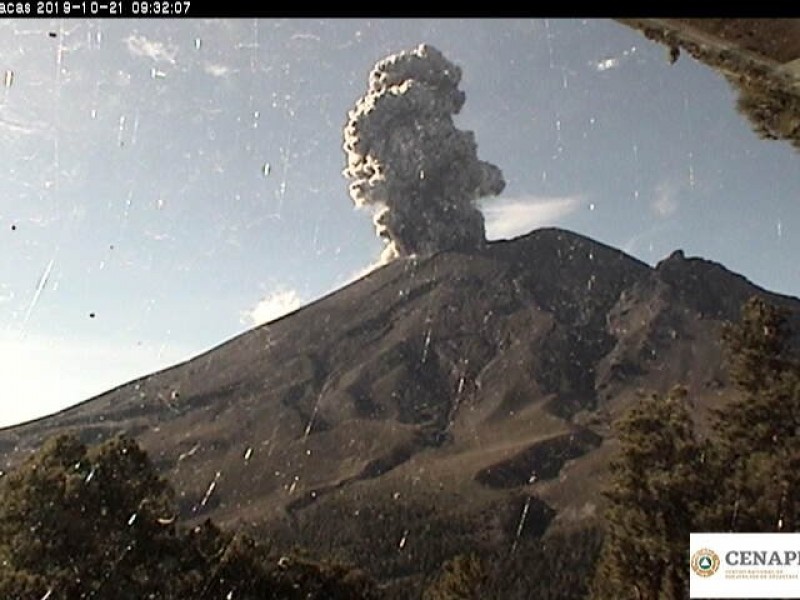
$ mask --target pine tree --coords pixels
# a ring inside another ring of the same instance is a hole
[[[740,322],[726,326],[724,337],[731,379],[739,395],[714,414],[716,457],[716,478],[721,484],[721,491],[709,514],[709,524],[714,530],[761,532],[799,530],[800,504],[800,362],[790,347],[791,332],[788,327],[785,312],[755,296],[744,305]]]
[[[166,480],[159,476],[147,455],[132,438],[119,437],[89,449],[72,436],[66,434],[49,442],[23,465],[0,480],[0,597],[18,600],[68,600],[90,598],[112,598],[122,600],[229,597],[244,600],[334,600],[374,598],[374,582],[364,572],[334,563],[322,563],[291,556],[280,558],[270,554],[267,547],[244,535],[224,532],[209,521],[185,533],[177,527],[173,492]]]
[[[701,472],[705,448],[696,439],[689,409],[687,391],[683,388],[675,388],[666,398],[656,395],[646,397],[628,411],[618,424],[619,449],[617,458],[611,463],[611,484],[606,493],[609,503],[606,515],[606,533],[590,595],[595,599],[650,600],[682,599],[688,595],[687,541],[705,494]]]
[[[45,444],[42,450],[4,479],[0,507],[0,553],[3,569],[0,573],[0,597],[42,597],[52,589],[51,597],[78,597],[82,594],[105,594],[113,586],[117,598],[142,597],[163,586],[159,574],[159,557],[175,543],[174,515],[170,487],[155,472],[146,455],[133,440],[118,437],[90,451],[73,436],[61,436]],[[30,592],[21,592],[20,583],[24,581]],[[17,591],[11,596],[6,585]]]

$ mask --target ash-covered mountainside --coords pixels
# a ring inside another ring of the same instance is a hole
[[[368,567],[369,557],[396,553],[395,574],[408,573],[422,547],[447,553],[437,532],[446,525],[460,543],[501,544],[596,518],[609,454],[609,424],[643,389],[663,391],[680,382],[688,385],[701,415],[729,394],[718,340],[722,322],[736,319],[742,302],[758,293],[798,314],[798,300],[768,293],[719,265],[677,252],[654,268],[605,245],[565,230],[543,229],[512,241],[494,242],[472,252],[444,252],[429,257],[401,259],[292,314],[233,339],[181,365],[141,378],[48,418],[0,431],[1,462],[9,468],[54,433],[74,429],[91,442],[123,431],[137,438],[175,485],[185,519],[212,516],[223,523],[245,525],[316,548],[338,551]],[[354,548],[372,548],[365,557]]]

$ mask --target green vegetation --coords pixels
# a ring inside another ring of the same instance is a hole
[[[758,299],[752,299],[743,308],[741,321],[725,329],[724,338],[729,353],[730,377],[741,394],[715,415],[717,481],[723,484],[716,505],[718,509],[710,517],[710,530],[752,532],[799,531],[800,500],[800,361],[789,345],[791,336],[785,312]]]
[[[599,550],[601,538],[597,529],[586,528],[567,533],[555,533],[539,539],[529,539],[522,542],[511,552],[505,548],[479,556],[475,554],[460,554],[444,562],[425,588],[422,600],[482,600],[486,599],[519,600],[571,600],[585,597],[587,587]],[[409,598],[420,597],[406,594],[398,597]]]
[[[130,599],[236,598],[241,599],[297,598],[346,599],[374,597],[373,584],[362,572],[333,564],[316,562],[296,556],[275,556],[267,548],[244,535],[225,533],[209,522],[184,532],[176,524],[176,513],[171,486],[157,474],[145,452],[130,438],[116,438],[89,450],[73,436],[61,436],[48,443],[17,470],[5,477],[0,486],[0,597],[23,600],[103,598]]]
[[[469,555],[458,555],[452,559],[445,562],[437,578],[425,591],[423,595],[423,600],[478,600],[485,597],[485,590],[482,589],[488,580],[488,569],[482,560],[474,554]]]
[[[606,515],[608,539],[603,548],[592,590],[595,598],[657,600],[662,597],[662,590],[668,590],[666,598],[684,598],[688,591],[686,553],[689,534],[697,524],[696,516],[703,503],[703,473],[704,452],[694,433],[685,388],[676,388],[665,398],[655,395],[645,398],[630,410],[618,425],[620,449],[618,457],[611,464],[612,484],[606,494],[610,502]]]
[[[762,139],[781,140],[788,140],[795,148],[800,150],[800,97],[795,93],[791,93],[777,87],[768,85],[762,80],[728,76],[728,80],[733,88],[737,90],[739,94],[736,103],[737,110],[748,119],[754,132]]]
[[[707,440],[698,440],[686,391],[678,388],[665,398],[650,396],[632,408],[618,425],[620,450],[612,466],[612,484],[606,493],[608,500],[606,536],[592,586],[592,597],[649,600],[669,600],[688,597],[688,534],[692,531],[734,531],[749,532],[798,531],[798,507],[800,492],[800,362],[791,348],[785,313],[755,297],[744,305],[740,322],[726,327],[723,337],[728,356],[730,377],[739,395],[713,414],[711,432]]]

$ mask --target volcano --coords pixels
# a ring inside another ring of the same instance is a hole
[[[797,299],[770,293],[720,265],[676,251],[654,268],[606,245],[568,231],[545,228],[514,240],[493,242],[478,250],[399,259],[351,284],[280,319],[247,332],[177,366],[138,379],[54,415],[0,431],[0,454],[7,470],[55,434],[71,431],[90,444],[122,432],[136,438],[176,489],[183,520],[190,523],[210,517],[222,525],[247,529],[280,543],[297,544],[362,564],[386,579],[418,576],[466,547],[514,550],[519,545],[591,526],[601,519],[609,459],[615,447],[612,422],[644,392],[664,392],[679,383],[688,387],[698,421],[732,396],[719,341],[723,322],[737,319],[744,300],[755,294],[788,309],[795,324],[800,307]]]

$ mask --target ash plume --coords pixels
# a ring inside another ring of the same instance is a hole
[[[464,105],[465,93],[457,88],[461,78],[461,69],[446,59],[440,51],[430,45],[421,45],[414,50],[392,55],[377,63],[370,74],[367,92],[350,112],[344,131],[344,147],[347,157],[347,166],[342,173],[351,180],[350,195],[357,206],[371,206],[377,209],[374,220],[378,234],[387,242],[385,258],[416,254],[428,254],[443,250],[479,248],[485,243],[484,218],[475,203],[480,197],[500,194],[505,185],[501,170],[496,165],[477,159],[477,145],[473,132],[458,130],[452,119]]]

